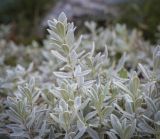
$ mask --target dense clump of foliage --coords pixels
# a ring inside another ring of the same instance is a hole
[[[86,23],[86,26],[91,30],[91,34],[86,34],[76,38],[74,34],[75,28],[73,23],[68,23],[65,14],[61,13],[57,20],[53,19],[48,22],[49,28],[48,30],[49,34],[48,39],[44,41],[45,47],[38,47],[37,43],[33,42],[32,47],[17,46],[13,43],[7,42],[1,38],[0,45],[0,64],[1,68],[0,73],[0,94],[4,96],[0,99],[1,103],[0,110],[0,133],[7,133],[12,137],[32,139],[58,139],[62,138],[69,139],[85,139],[89,138],[96,139],[134,139],[139,138],[143,139],[150,138],[159,139],[160,137],[160,55],[160,46],[155,47],[150,47],[149,43],[143,40],[139,32],[134,29],[130,34],[124,25],[118,25],[113,29],[96,29],[96,23]]]

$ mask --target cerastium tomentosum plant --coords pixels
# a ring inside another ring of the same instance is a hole
[[[68,23],[66,15],[62,12],[59,17],[48,22],[49,26],[49,37],[45,44],[46,48],[35,48],[39,54],[37,58],[37,52],[33,53],[29,48],[22,47],[25,56],[27,51],[28,56],[33,58],[33,64],[30,64],[29,69],[19,65],[15,68],[5,64],[6,55],[1,56],[1,65],[3,65],[0,75],[7,71],[7,78],[2,77],[0,81],[0,89],[8,93],[7,101],[3,101],[9,109],[3,110],[5,118],[0,117],[0,121],[7,118],[9,121],[4,128],[11,129],[10,136],[14,138],[31,139],[86,139],[90,138],[95,139],[123,139],[150,138],[159,139],[160,135],[160,100],[160,81],[160,46],[156,47],[153,52],[153,60],[147,52],[152,49],[147,47],[145,52],[141,48],[135,61],[130,57],[135,56],[136,51],[133,43],[136,37],[134,32],[127,38],[127,29],[123,26],[117,25],[115,30],[100,30],[96,31],[93,24],[91,27],[92,32],[91,37],[86,39],[82,34],[77,40],[74,34],[75,28],[73,23]],[[143,55],[145,57],[138,66],[134,67],[138,59],[142,59]],[[146,43],[140,39],[137,43],[143,47]],[[19,52],[15,45],[14,52],[16,56]],[[114,59],[118,54],[122,55],[120,59]],[[115,49],[120,46],[124,49]],[[143,54],[142,58],[139,54]],[[20,63],[19,59],[16,63]],[[126,46],[122,47],[123,43]],[[10,50],[9,47],[6,51]],[[133,65],[128,67],[129,64]],[[110,34],[110,39],[108,31]]]
[[[85,135],[88,136],[86,132],[93,138],[104,138],[105,132],[103,128],[107,125],[103,126],[104,122],[107,124],[110,121],[109,116],[113,111],[113,102],[118,101],[111,96],[114,94],[110,94],[109,89],[111,83],[114,78],[109,78],[109,80],[101,81],[101,78],[108,76],[104,70],[107,59],[107,50],[106,46],[104,54],[99,53],[95,55],[95,46],[93,42],[92,48],[89,52],[85,52],[85,50],[78,52],[78,50],[81,44],[81,36],[76,42],[74,35],[74,27],[72,23],[67,23],[67,19],[64,13],[62,13],[57,20],[49,21],[49,25],[50,29],[49,30],[51,42],[56,48],[52,50],[52,54],[61,61],[62,61],[64,66],[60,68],[58,72],[54,72],[54,75],[58,77],[57,83],[58,87],[53,88],[53,92],[58,99],[57,102],[59,104],[55,112],[50,114],[53,120],[59,124],[65,131],[65,138],[80,138]],[[124,62],[124,56],[120,62],[120,66],[116,68],[115,73],[120,70],[123,66]],[[134,129],[128,136],[128,138],[133,135]],[[61,111],[62,112],[57,112],[57,109]],[[63,86],[67,86],[64,90]],[[110,76],[112,76],[113,70]],[[122,78],[118,80],[123,80]],[[129,90],[128,93],[131,94]],[[68,87],[70,88],[68,91]]]
[[[53,113],[50,114],[54,121],[58,123],[65,131],[65,138],[73,137],[76,138],[80,138],[86,132],[88,132],[90,136],[94,136],[98,138],[98,133],[91,127],[98,128],[98,124],[93,122],[93,119],[96,118],[95,122],[99,120],[96,116],[103,108],[103,104],[101,104],[105,98],[102,98],[104,95],[100,96],[100,104],[96,104],[99,102],[94,102],[93,109],[90,105],[92,99],[87,96],[89,92],[93,97],[95,89],[92,93],[91,88],[93,91],[92,85],[95,84],[99,90],[100,86],[101,88],[100,81],[100,69],[102,64],[102,60],[104,56],[99,53],[94,58],[94,43],[92,50],[88,52],[78,50],[81,44],[81,37],[76,41],[74,36],[74,32],[75,28],[74,29],[73,23],[67,23],[67,19],[64,13],[62,13],[57,20],[49,21],[49,25],[50,29],[48,30],[50,34],[50,38],[53,45],[55,45],[55,49],[51,51],[54,56],[64,63],[62,67],[57,71],[53,74],[58,78],[57,83],[58,87],[53,88],[54,95],[58,98],[57,102],[58,104],[57,109],[61,111],[60,113],[55,111],[55,114]],[[99,105],[95,109],[94,105]],[[84,99],[88,97],[89,99]],[[85,113],[83,112],[85,108]],[[87,75],[91,75],[90,77]],[[105,112],[102,113],[105,114]],[[97,95],[99,94],[94,94]]]

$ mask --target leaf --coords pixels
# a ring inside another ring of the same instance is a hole
[[[73,66],[75,66],[77,62],[78,58],[78,56],[75,50],[72,50],[70,53],[70,58]]]
[[[63,12],[59,15],[58,20],[59,21],[65,24],[66,26],[67,24],[67,18],[64,12]]]
[[[113,114],[111,114],[111,123],[114,130],[120,135],[122,132],[122,127],[120,122],[118,118]]]
[[[105,96],[109,94],[109,83],[106,83],[103,90],[103,93]]]
[[[133,135],[136,129],[136,124],[137,122],[135,118],[131,125],[131,129],[130,134]]]
[[[67,91],[63,89],[61,90],[61,94],[64,100],[67,101],[69,100],[69,96]]]
[[[53,27],[54,29],[57,22],[57,20],[48,20],[48,26],[53,29]]]
[[[70,121],[70,112],[68,111],[64,111],[63,115],[65,122],[65,123],[69,123]]]
[[[64,139],[70,139],[69,135],[66,133],[65,132],[65,136]]]
[[[113,82],[113,83],[124,91],[129,94],[132,94],[128,88],[120,82]]]
[[[31,128],[33,125],[36,118],[36,110],[37,109],[33,108],[31,115],[28,120],[30,121],[26,124],[28,128]]]
[[[142,121],[139,123],[138,122],[138,126],[141,130],[141,132],[143,132],[151,134],[155,134],[155,130],[144,120]]]
[[[97,113],[96,111],[91,111],[93,112],[89,112],[85,117],[86,122],[87,121],[94,117]]]
[[[108,48],[106,44],[105,47],[105,57],[108,58]]]
[[[32,101],[33,104],[36,103],[36,102],[38,99],[40,95],[40,92],[38,92],[33,96]]]
[[[133,114],[132,102],[131,104],[131,102],[126,100],[125,105],[125,111],[131,114]]]
[[[75,40],[74,35],[74,31],[75,30],[71,29],[69,30],[68,30],[66,35],[67,41],[69,46],[72,46],[73,45]]]
[[[154,120],[158,122],[159,120],[160,122],[160,112],[159,110],[156,114],[155,112],[154,119]]]
[[[79,117],[79,120],[77,122],[77,127],[79,131],[87,130],[86,129],[86,127],[82,120],[81,121]]]
[[[125,129],[127,125],[127,119],[125,117],[122,121],[122,128]]]
[[[8,114],[9,116],[12,121],[16,121],[18,123],[22,123],[22,117],[21,116],[14,108],[10,107],[10,110],[12,111],[8,112]]]
[[[78,54],[78,58],[79,58],[83,57],[81,56],[84,55],[86,51],[84,50],[79,53]]]
[[[61,45],[63,50],[64,50],[65,54],[69,54],[69,46],[67,44],[63,44]]]
[[[81,72],[81,66],[79,65],[77,65],[75,69],[74,75],[77,76],[75,75]]]
[[[56,25],[57,31],[58,34],[62,37],[66,36],[65,35],[65,28],[63,23],[59,21],[58,21]]]
[[[59,106],[60,104],[59,108],[60,106],[63,110],[64,111],[68,111],[68,106],[67,102],[64,101],[66,100],[61,99],[59,102]]]
[[[74,101],[75,108],[79,109],[81,105],[81,97],[77,96]]]
[[[62,42],[63,41],[59,35],[52,30],[48,29],[47,30],[51,36],[49,36],[53,38],[53,40],[58,40],[56,41]]]
[[[63,61],[63,62],[67,62],[67,58],[66,58],[63,56],[58,52],[54,50],[51,50],[51,53],[57,58]]]
[[[138,65],[140,69],[142,72],[142,73],[146,79],[147,78],[149,81],[150,79],[149,74],[148,73],[144,66],[143,66],[139,63]]]
[[[46,132],[47,128],[47,122],[48,121],[44,120],[39,133],[41,135],[39,136],[43,136]]]
[[[91,71],[92,70],[88,70],[84,71],[75,73],[76,78],[77,77],[81,77],[86,75],[90,73]]]
[[[126,69],[124,68],[122,68],[118,73],[121,78],[128,78],[128,73]]]
[[[159,46],[154,49],[153,58],[153,69],[156,73],[157,72],[159,71],[158,75],[160,72],[160,46]]]
[[[131,128],[133,127],[129,126],[126,128],[125,127],[124,134],[124,139],[131,139],[132,134],[131,133]]]
[[[83,100],[85,101],[81,104],[80,109],[82,110],[86,107],[87,107],[88,104],[90,100],[89,98],[86,98],[86,100]]]
[[[89,87],[93,86],[91,85],[96,81],[94,80],[89,80],[91,81],[87,81],[82,84],[82,86]]]
[[[134,93],[137,93],[138,90],[140,85],[140,81],[138,77],[133,77],[131,80],[130,86],[130,90]]]
[[[14,133],[16,132],[10,134],[11,137],[22,137],[20,138],[26,137],[25,132],[23,130],[22,132],[18,132]]]
[[[125,52],[119,61],[117,66],[116,69],[117,72],[120,71],[123,67],[125,63],[126,59],[126,54]]]
[[[79,45],[80,46],[82,39],[82,34],[78,39],[75,44],[75,47],[73,48],[74,50],[78,49]]]
[[[50,113],[50,117],[56,122],[59,124],[60,124],[64,121],[60,121],[54,114]]]
[[[148,108],[149,106],[149,111],[150,109],[153,113],[157,112],[157,108],[153,100],[150,98],[146,96],[145,99],[147,103]]]
[[[55,139],[56,138],[55,135],[54,131],[53,126],[51,126],[49,135],[49,139]]]
[[[29,87],[32,88],[35,86],[35,78],[33,76],[29,81]]]
[[[108,135],[110,139],[118,139],[116,135],[114,133],[110,132],[107,131],[107,135]]]
[[[103,117],[101,118],[104,118],[112,113],[113,109],[113,107],[112,106],[108,106],[106,107],[101,111],[103,112],[101,112]]]
[[[73,139],[80,139],[84,134],[86,132],[86,128],[82,128],[78,133]]]
[[[95,50],[95,43],[93,41],[91,52],[91,57],[93,57]]]
[[[28,68],[27,71],[28,73],[32,71],[34,66],[34,65],[33,61],[32,63],[30,63]]]
[[[71,73],[59,72],[53,72],[55,76],[59,77],[60,78],[72,78],[73,77]]]
[[[87,131],[90,136],[91,137],[93,138],[91,139],[100,139],[97,132],[91,128],[87,128]]]

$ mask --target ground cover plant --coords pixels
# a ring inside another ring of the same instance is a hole
[[[10,136],[10,138],[31,139],[90,139],[152,139],[160,139],[160,50],[160,46],[151,46],[149,42],[144,41],[140,32],[136,30],[128,31],[124,25],[117,25],[109,29],[96,28],[96,23],[86,23],[86,26],[90,29],[91,33],[77,37],[74,35],[75,27],[73,23],[68,23],[65,14],[61,13],[57,19],[50,20],[48,23],[49,27],[48,30],[49,34],[48,39],[44,41],[44,47],[39,47],[35,41],[30,47],[18,46],[11,42],[8,42],[1,38],[0,43],[0,90],[1,97],[0,98],[1,103],[0,108],[0,133]]]

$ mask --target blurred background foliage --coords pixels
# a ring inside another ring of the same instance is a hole
[[[43,36],[39,31],[40,22],[47,13],[49,10],[53,9],[56,3],[60,2],[61,1],[51,0],[0,0],[0,24],[10,24],[11,26],[11,33],[9,37],[9,39],[13,40],[16,42],[30,43],[33,40],[40,40],[44,37]],[[159,11],[160,5],[160,0],[126,0],[129,2],[119,3],[116,5],[121,9],[121,13],[118,17],[114,18],[110,18],[112,19],[111,23],[124,23],[130,28],[136,28],[140,29],[143,33],[145,39],[149,39],[152,43],[155,43],[156,39],[155,34],[157,30],[157,28],[160,23],[160,9]],[[103,21],[101,22],[100,23],[107,21],[109,17],[104,17],[100,19]],[[66,0],[60,0],[65,3],[72,1],[70,0],[64,1]],[[76,18],[77,22],[80,22],[77,20],[81,20],[81,18]],[[87,21],[90,16],[85,16]],[[95,17],[91,18],[94,20],[94,18],[96,22],[96,17]],[[102,1],[98,1],[96,2],[106,1],[104,0],[100,0]],[[117,0],[113,0],[114,2]]]
[[[127,24],[128,26],[129,27],[134,28],[134,27],[138,28],[142,31],[145,38],[150,40],[154,43],[156,38],[155,37],[155,33],[157,30],[157,28],[160,23],[160,0],[134,0],[131,2],[129,2],[126,4],[121,5],[122,9],[124,9],[124,10],[121,16],[119,17],[118,22]]]
[[[27,35],[27,39],[30,40],[39,38],[41,36],[38,36],[37,29],[36,27],[40,24],[40,20],[52,5],[54,2],[54,0],[0,0],[0,23],[3,24],[11,24],[12,26],[12,30],[13,34],[10,36],[12,40],[19,41],[16,39],[19,39],[25,41],[24,39]],[[16,37],[13,35],[15,35],[19,38],[14,38]],[[14,34],[15,33],[17,34]]]

